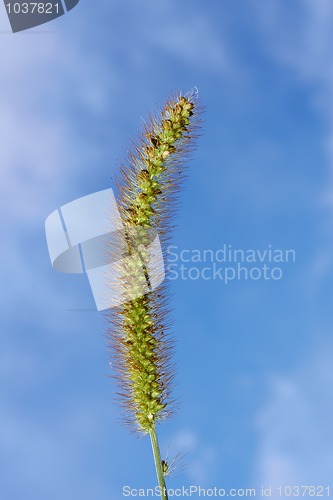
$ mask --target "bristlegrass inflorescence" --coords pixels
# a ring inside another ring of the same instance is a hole
[[[122,259],[117,279],[123,300],[121,304],[111,309],[108,333],[112,355],[112,361],[121,388],[120,395],[126,414],[125,420],[130,424],[131,428],[151,436],[159,484],[165,487],[163,468],[156,435],[155,424],[170,414],[172,403],[170,396],[170,388],[173,377],[171,357],[172,353],[172,342],[168,336],[168,299],[166,281],[156,289],[153,289],[148,271],[149,261],[148,245],[157,233],[164,252],[172,231],[172,217],[176,214],[177,197],[184,175],[184,164],[188,158],[198,127],[197,92],[184,95],[178,95],[168,100],[156,116],[150,116],[149,122],[145,126],[142,137],[130,156],[128,166],[122,166],[118,184],[118,206],[123,229],[120,233],[119,244],[110,251]],[[158,273],[158,268],[152,271]]]

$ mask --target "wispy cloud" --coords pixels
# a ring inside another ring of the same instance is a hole
[[[46,418],[38,414],[38,404],[30,400],[37,397],[41,380],[52,386],[63,360],[61,354],[47,355],[44,340],[70,330],[72,319],[67,315],[66,324],[60,324],[58,310],[64,311],[68,305],[68,296],[76,292],[69,287],[59,293],[56,282],[51,282],[45,266],[49,264],[43,226],[46,216],[61,204],[60,199],[71,196],[76,187],[74,181],[79,166],[83,175],[98,140],[82,141],[77,131],[80,125],[80,116],[101,118],[105,111],[103,104],[111,84],[110,71],[98,55],[87,56],[79,41],[69,42],[69,37],[59,30],[53,33],[16,35],[1,33],[0,58],[2,74],[0,81],[0,134],[1,138],[0,197],[1,223],[3,238],[0,252],[1,290],[1,337],[0,382],[2,390],[2,401],[0,415],[0,460],[2,464],[0,491],[0,497],[6,499],[58,498],[64,485],[68,488],[61,495],[64,499],[78,496],[110,498],[110,485],[106,486],[98,471],[89,471],[91,443],[102,439],[102,426],[94,426],[100,417],[108,413],[95,401],[77,400],[71,409]],[[50,409],[51,394],[45,394],[43,409]]]
[[[77,113],[88,118],[100,118],[105,112],[105,101],[111,102],[109,91],[114,81],[116,71],[111,72],[106,63],[97,52],[87,56],[78,42],[69,40],[62,32],[19,35],[2,34],[1,38],[0,57],[3,78],[0,82],[0,96],[1,116],[0,120],[1,152],[0,184],[1,188],[0,206],[7,219],[13,217],[16,222],[22,220],[41,223],[39,217],[50,205],[50,199],[54,198],[56,204],[56,197],[66,189],[66,182],[74,177],[78,162],[85,168],[88,156],[92,154],[95,146],[94,139],[89,143],[81,143],[77,133]]]
[[[321,117],[326,133],[322,138],[322,147],[328,163],[320,166],[321,173],[326,171],[321,187],[317,194],[317,206],[322,212],[317,234],[318,250],[306,273],[309,277],[310,290],[307,291],[313,296],[313,291],[318,291],[320,286],[324,285],[328,276],[332,276],[333,264],[333,117],[333,5],[330,0],[299,0],[286,4],[275,0],[266,3],[258,2],[254,3],[258,20],[258,27],[263,39],[266,53],[285,70],[294,76],[298,83],[309,90],[309,104]]]
[[[259,484],[273,485],[276,494],[272,498],[279,498],[276,488],[280,485],[326,485],[331,475],[331,466],[333,459],[333,436],[331,423],[333,408],[333,401],[331,388],[333,383],[333,375],[332,358],[333,350],[331,342],[307,357],[301,366],[288,376],[277,376],[270,381],[271,393],[271,399],[260,413],[257,420],[257,428],[259,436],[259,447],[256,468],[256,478]]]

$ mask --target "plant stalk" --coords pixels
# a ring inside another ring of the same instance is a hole
[[[168,500],[168,497],[164,473],[162,468],[162,464],[160,452],[159,445],[157,437],[155,425],[154,425],[149,432],[151,441],[154,459],[157,477],[158,481],[161,491],[161,500]]]

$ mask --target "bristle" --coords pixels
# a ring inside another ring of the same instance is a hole
[[[152,289],[147,268],[149,259],[148,246],[158,234],[164,253],[172,228],[172,217],[176,214],[177,197],[183,177],[185,162],[188,158],[192,142],[197,132],[197,95],[193,93],[186,96],[179,95],[167,101],[157,116],[151,116],[149,122],[145,127],[139,144],[135,145],[130,157],[128,166],[122,166],[117,188],[118,194],[118,206],[123,228],[119,233],[119,243],[109,251],[113,254],[113,262],[120,262],[117,275],[117,286],[121,292],[122,304],[112,309],[109,316],[110,324],[108,336],[117,378],[121,389],[119,394],[125,409],[127,422],[138,430],[148,434],[156,422],[170,415],[172,407],[170,392],[173,378],[172,351],[173,344],[168,335],[168,294],[166,284],[160,285],[157,290]],[[161,271],[157,268],[151,272],[158,273]]]

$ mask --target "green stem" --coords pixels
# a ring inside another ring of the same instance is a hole
[[[152,447],[154,458],[157,477],[159,485],[161,489],[161,500],[168,500],[168,496],[167,491],[164,474],[162,467],[162,463],[160,453],[159,445],[156,432],[155,426],[153,426],[149,432],[151,440]]]

